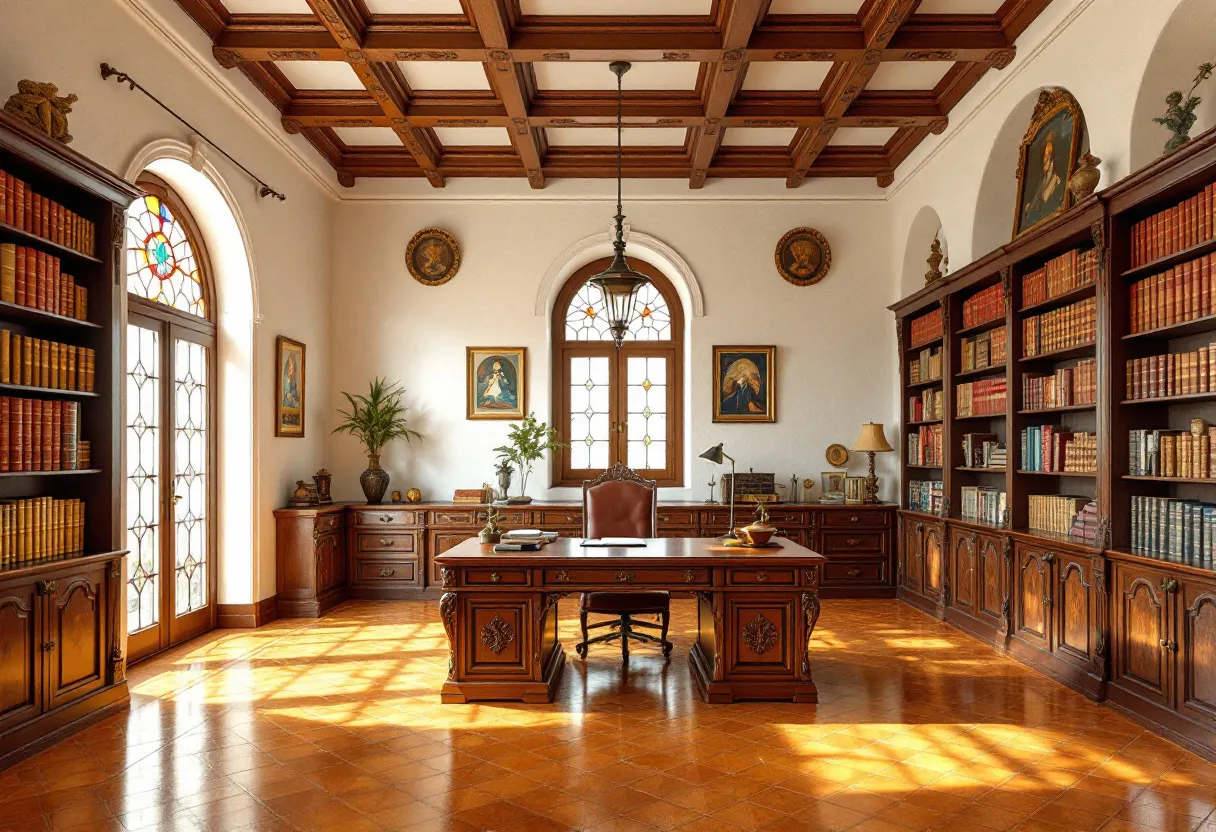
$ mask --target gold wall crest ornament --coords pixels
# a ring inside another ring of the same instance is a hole
[[[936,234],[930,246],[930,254],[926,261],[929,268],[925,275],[925,284],[929,285],[943,279],[943,274],[940,268],[943,258],[940,241]]]
[[[424,228],[415,234],[408,244],[405,259],[408,270],[414,278],[425,285],[436,286],[446,283],[454,276],[460,267],[461,257],[459,246],[453,237],[446,231],[436,228]]]
[[[3,107],[5,111],[50,137],[64,144],[70,143],[73,139],[68,130],[67,115],[79,98],[74,94],[62,97],[58,95],[58,88],[55,84],[24,79],[18,82],[18,93],[11,95]]]
[[[831,251],[830,246],[824,235],[815,229],[807,227],[800,227],[788,231],[778,242],[775,253],[775,264],[780,275],[787,281],[797,286],[810,286],[822,280],[831,268]]]

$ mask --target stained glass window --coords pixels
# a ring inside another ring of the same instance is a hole
[[[626,360],[626,405],[627,465],[636,470],[666,469],[667,465],[667,374],[668,358],[661,356],[628,356]]]
[[[585,282],[574,295],[567,309],[565,335],[567,341],[612,341],[603,298],[599,290]],[[625,340],[646,341],[667,341],[672,339],[670,310],[663,295],[653,283],[648,283],[641,288],[636,299],[633,318]]]
[[[175,614],[180,615],[205,607],[208,602],[207,575],[207,505],[208,455],[207,348],[200,344],[178,338],[175,342],[174,379],[174,458],[175,590]]]
[[[574,468],[596,470],[608,467],[609,447],[611,438],[609,358],[597,356],[571,356],[569,374],[571,459]]]
[[[157,624],[159,618],[160,482],[161,434],[160,398],[161,394],[160,347],[158,331],[131,325],[127,329],[126,394],[127,426],[127,511],[128,515],[127,546],[130,552],[128,559],[127,626],[131,634]]]
[[[201,317],[208,317],[199,262],[183,227],[167,204],[159,196],[147,195],[135,201],[127,210],[127,288],[129,293]]]

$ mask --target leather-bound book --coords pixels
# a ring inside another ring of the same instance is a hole
[[[27,262],[27,249],[23,246],[16,246],[15,257],[15,271],[14,302],[20,305],[26,305],[26,296],[27,274],[28,269]]]
[[[62,470],[62,431],[63,401],[52,402],[51,411],[52,423],[48,438],[50,443],[51,463],[50,470],[57,471]]]
[[[10,330],[5,329],[0,331],[0,383],[10,383],[11,373],[11,362],[12,334]]]
[[[95,392],[95,351],[91,348],[86,348],[86,392]]]
[[[33,400],[30,402],[31,408],[31,426],[29,434],[31,449],[30,458],[31,466],[28,470],[35,471],[43,471],[42,464],[43,436],[43,420],[42,416],[43,404],[42,400]]]
[[[61,455],[64,470],[77,470],[78,466],[79,409],[79,402],[65,402],[61,419],[61,438],[62,450]]]
[[[46,387],[50,387],[50,343],[43,339],[40,343],[39,358],[40,363],[39,386]]]
[[[61,389],[59,355],[60,355],[59,344],[52,341],[49,345],[49,384],[47,385],[53,389]]]
[[[36,470],[33,466],[33,401],[25,398],[22,402],[22,445],[23,471],[31,471]]]
[[[77,376],[77,358],[79,348],[73,345],[68,345],[67,350],[67,389],[81,391]]]
[[[0,397],[0,472],[10,472],[9,457],[10,427],[9,423],[10,413],[10,397]]]
[[[47,270],[47,255],[40,251],[36,253],[36,273],[35,277],[36,295],[36,307],[40,310],[45,310],[47,299],[46,292]]]
[[[41,410],[42,426],[41,432],[42,446],[41,458],[42,462],[41,471],[47,471],[57,470],[54,467],[54,448],[55,442],[53,429],[54,417],[54,401],[43,401]]]
[[[16,255],[17,245],[9,243],[0,244],[0,301],[8,303],[15,303],[16,271]]]

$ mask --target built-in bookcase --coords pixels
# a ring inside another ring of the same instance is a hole
[[[902,506],[909,507],[913,502],[911,483],[941,483],[947,448],[944,432],[944,419],[948,405],[944,391],[946,359],[944,322],[940,303],[933,301],[917,309],[899,323],[902,395],[902,417],[901,444],[897,449],[901,456]],[[915,401],[934,402],[934,412],[915,413],[912,406]],[[937,489],[931,489],[938,493],[920,495],[922,499],[938,504],[943,494]]]

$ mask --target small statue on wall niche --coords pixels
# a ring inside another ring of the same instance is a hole
[[[1194,111],[1203,99],[1194,95],[1195,89],[1204,81],[1212,76],[1214,68],[1213,63],[1204,63],[1199,66],[1190,91],[1185,99],[1180,91],[1175,90],[1166,97],[1167,110],[1164,116],[1153,118],[1154,122],[1167,128],[1173,133],[1164,148],[1164,153],[1169,153],[1190,140],[1189,133],[1197,118]]]
[[[935,235],[930,247],[930,254],[926,261],[930,269],[925,274],[925,284],[929,285],[939,280],[943,279],[943,274],[940,268],[943,258],[940,241],[938,235]]]
[[[65,144],[69,143],[74,139],[68,132],[67,114],[71,112],[73,106],[79,99],[74,93],[64,97],[58,96],[58,87],[51,83],[22,80],[17,83],[19,92],[9,97],[4,107],[5,111],[44,133],[51,138]]]

